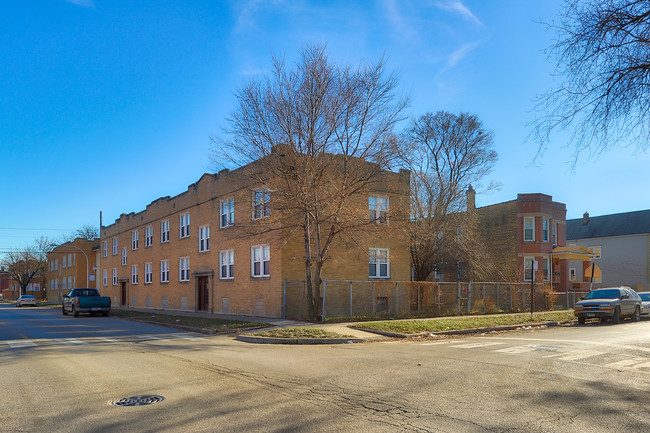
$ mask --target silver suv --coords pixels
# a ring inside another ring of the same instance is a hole
[[[639,321],[643,311],[642,300],[634,290],[625,286],[617,287],[597,289],[590,292],[575,305],[574,314],[578,319],[579,324],[584,324],[587,318],[599,318],[601,323],[606,322],[610,317],[613,323],[618,323],[622,317],[631,317],[633,321]]]

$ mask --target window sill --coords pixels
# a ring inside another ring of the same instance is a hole
[[[265,275],[261,276],[250,276],[251,280],[267,280],[271,278],[270,275]]]

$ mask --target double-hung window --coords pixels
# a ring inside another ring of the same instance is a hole
[[[210,238],[209,226],[203,226],[199,227],[199,252],[204,252],[209,251],[209,236]]]
[[[268,188],[264,188],[259,190],[253,191],[253,195],[252,199],[253,205],[253,219],[259,219],[269,217],[270,213],[270,192]]]
[[[137,250],[139,246],[139,232],[137,231],[132,231],[132,250]]]
[[[103,241],[102,246],[102,253],[103,257],[107,257],[108,255],[108,241]]]
[[[161,260],[160,265],[160,279],[161,283],[164,283],[169,282],[169,261],[167,260]]]
[[[545,218],[543,219],[542,220],[542,236],[543,242],[549,242],[549,220]]]
[[[147,284],[151,284],[152,282],[152,263],[145,263],[144,268],[144,283]]]
[[[118,240],[115,236],[112,240],[112,255],[114,255],[114,256],[118,254]]]
[[[220,227],[223,228],[234,224],[234,199],[229,199],[221,202],[220,209]]]
[[[62,261],[62,267],[63,269],[67,268],[67,257],[68,256],[64,255]]]
[[[117,286],[118,284],[118,270],[117,268],[113,268],[112,271],[112,284],[113,286]]]
[[[371,248],[369,251],[369,278],[390,278],[390,253],[389,249]]]
[[[251,247],[251,277],[266,277],[270,276],[270,245],[259,245]]]
[[[145,247],[151,247],[153,244],[153,226],[149,226],[145,227]]]
[[[132,283],[133,285],[137,285],[138,283],[138,266],[139,265],[136,264],[132,265]]]
[[[179,281],[183,282],[188,281],[189,281],[189,257],[182,257],[180,258],[179,259]]]
[[[191,214],[187,213],[180,216],[180,232],[179,234],[180,238],[184,238],[189,237],[190,233],[190,215]]]
[[[161,222],[161,243],[165,243],[169,241],[169,220],[166,220]]]
[[[533,280],[533,276],[534,264],[535,260],[534,257],[525,257],[524,260],[524,280],[527,281],[531,281]]]
[[[127,247],[123,247],[122,250],[122,254],[121,259],[122,266],[126,266],[127,264]]]
[[[533,217],[524,217],[524,241],[527,242],[531,242],[535,240],[534,229],[534,224],[535,218]]]
[[[230,279],[234,278],[234,250],[226,250],[220,252],[220,279]]]
[[[104,287],[108,286],[108,272],[105,268],[103,271],[102,278],[102,282]]]
[[[381,223],[386,223],[388,220],[389,202],[388,198],[384,197],[374,196],[369,196],[369,209],[370,221]]]

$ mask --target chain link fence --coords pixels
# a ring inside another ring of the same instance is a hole
[[[532,288],[534,309],[538,311],[560,308],[572,308],[583,292],[560,293],[551,291],[548,283],[449,282],[412,282],[378,281],[323,280],[320,303],[321,313],[321,320],[336,318],[388,318],[429,317],[472,314],[530,311]],[[308,320],[307,290],[305,281],[294,281],[286,280],[284,284],[283,311],[284,318],[295,320]]]

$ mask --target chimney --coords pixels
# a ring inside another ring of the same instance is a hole
[[[466,192],[466,203],[467,209],[468,211],[473,210],[476,208],[475,197],[476,197],[476,193],[472,185],[470,184]]]
[[[583,222],[582,220],[583,225],[587,225],[589,221],[589,216],[588,212],[585,212],[583,215]]]

